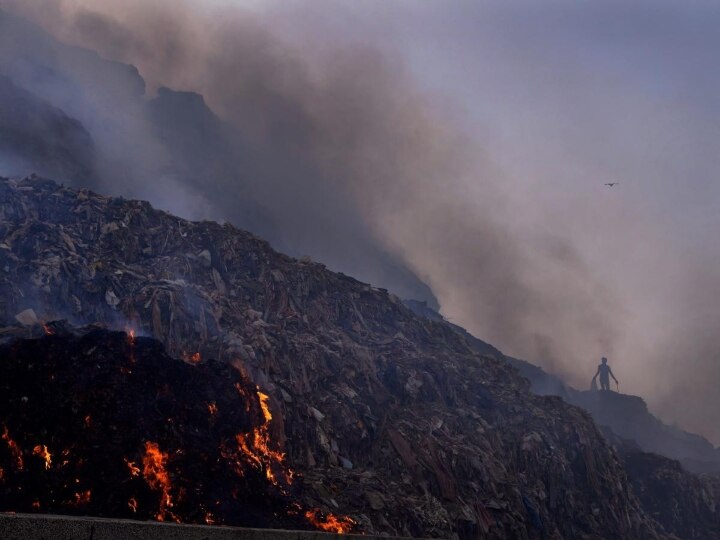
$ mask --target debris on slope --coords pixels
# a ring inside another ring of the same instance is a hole
[[[686,432],[676,427],[665,424],[651,413],[642,398],[617,392],[579,391],[567,385],[559,378],[528,362],[507,356],[492,346],[473,336],[464,329],[448,322],[450,326],[467,339],[474,349],[482,354],[487,354],[506,361],[528,380],[534,393],[541,395],[558,395],[569,403],[579,406],[589,412],[597,424],[602,427],[607,426],[618,437],[635,441],[644,451],[658,454],[679,460],[687,470],[697,473],[720,473],[720,449],[716,448],[706,439],[699,435]],[[423,303],[406,299],[404,303],[415,313],[431,320],[444,321],[441,315]]]
[[[618,451],[634,490],[647,512],[663,526],[665,530],[687,540],[695,540],[720,538],[720,480],[717,476],[703,475],[699,476],[685,471],[679,462],[659,455],[640,451],[624,445],[619,445]]]
[[[519,374],[529,381],[532,392],[539,395],[552,395],[559,396],[575,405],[571,398],[577,391],[567,385],[558,377],[546,372],[542,368],[524,360],[511,357],[504,354],[498,349],[474,336],[461,326],[449,322],[437,311],[423,302],[411,299],[407,299],[402,302],[415,314],[431,320],[443,322],[453,329],[466,339],[471,347],[478,353],[504,360],[513,367],[518,370]]]
[[[557,398],[531,395],[528,383],[504,362],[478,354],[465,339],[446,324],[417,317],[392,295],[311,262],[299,261],[274,252],[266,242],[230,226],[207,222],[189,222],[151,208],[147,203],[100,196],[84,190],[74,191],[40,179],[0,182],[0,319],[8,328],[0,333],[33,332],[31,325],[22,330],[15,316],[31,308],[40,322],[61,318],[130,328],[161,340],[170,355],[202,362],[209,357],[233,364],[264,391],[273,416],[273,437],[286,449],[288,465],[305,476],[301,499],[305,507],[352,516],[365,532],[450,538],[657,538],[661,527],[643,511],[631,490],[622,466],[587,414]]]
[[[687,470],[698,473],[713,472],[720,472],[720,449],[716,448],[704,437],[686,432],[676,427],[667,425],[650,413],[644,400],[640,397],[612,392],[584,391],[573,391],[568,401],[583,408],[591,413],[596,423],[601,426],[608,426],[618,436],[635,440],[644,451],[660,454],[680,461]]]

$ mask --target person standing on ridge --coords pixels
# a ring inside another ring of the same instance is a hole
[[[609,391],[610,387],[609,378],[611,377],[615,380],[616,384],[619,384],[610,367],[607,363],[607,358],[603,357],[596,373],[593,379],[599,375],[600,381],[600,386],[601,390]]]

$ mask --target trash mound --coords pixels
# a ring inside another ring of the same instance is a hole
[[[231,226],[208,222],[190,222],[152,208],[148,203],[101,196],[86,190],[73,190],[37,177],[18,181],[0,180],[0,323],[0,337],[41,331],[47,321],[66,318],[75,324],[98,323],[114,328],[129,327],[161,341],[170,356],[202,363],[208,357],[236,366],[268,396],[265,402],[272,414],[273,440],[286,450],[286,464],[305,478],[298,496],[303,508],[319,509],[307,519],[332,513],[351,517],[365,533],[448,538],[660,538],[663,530],[635,498],[620,461],[587,414],[557,398],[531,395],[528,382],[503,361],[480,354],[464,337],[443,322],[416,316],[395,296],[305,259],[299,260],[274,252],[267,242]],[[208,400],[188,393],[184,407],[202,409]],[[40,439],[21,443],[47,445],[52,453],[51,443]],[[141,440],[133,455],[139,461],[144,450]],[[145,406],[152,409],[156,396],[147,394]]]
[[[644,507],[665,529],[686,540],[720,538],[720,477],[713,475],[695,475],[684,470],[678,461],[654,454],[630,449],[619,449],[619,453],[635,492],[640,499]]]
[[[351,531],[351,520],[322,515],[316,509],[303,507],[296,498],[302,483],[285,464],[281,447],[271,437],[271,415],[265,395],[229,364],[212,361],[181,362],[166,355],[159,341],[96,328],[78,336],[67,333],[60,335],[55,326],[46,326],[47,336],[0,345],[0,511],[76,514],[132,519],[298,529],[324,528]],[[329,521],[334,519],[340,528],[334,528]]]
[[[589,411],[598,425],[610,427],[618,436],[635,440],[645,452],[657,453],[680,461],[685,469],[695,473],[720,472],[720,449],[716,449],[709,441],[702,436],[686,432],[676,427],[665,424],[650,412],[644,400],[640,397],[611,392],[573,391],[569,396],[568,401]]]

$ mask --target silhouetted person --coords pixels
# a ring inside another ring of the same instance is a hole
[[[607,358],[603,357],[596,373],[593,379],[599,375],[600,382],[600,386],[601,390],[610,390],[609,378],[612,377],[618,385],[618,381],[612,372],[611,368],[607,363]]]

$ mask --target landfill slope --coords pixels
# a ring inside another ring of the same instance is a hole
[[[466,339],[477,352],[505,360],[530,382],[532,392],[541,395],[554,395],[562,397],[565,401],[582,408],[590,413],[598,426],[612,430],[614,440],[629,439],[644,451],[659,454],[680,462],[684,468],[693,473],[720,474],[720,448],[716,448],[702,436],[684,431],[677,427],[665,424],[650,412],[646,403],[641,397],[614,392],[604,392],[595,390],[585,391],[578,390],[568,385],[560,378],[526,361],[505,355],[493,346],[473,336],[463,328],[447,321],[436,311],[423,302],[405,299],[404,304],[415,313],[431,320],[444,321]]]
[[[616,450],[626,470],[634,492],[639,498],[644,509],[660,523],[666,531],[670,531],[679,538],[689,540],[720,539],[720,477],[715,474],[697,474],[687,471],[679,461],[656,454],[642,451],[634,441],[620,438],[607,427],[602,430]]]
[[[480,354],[449,325],[416,316],[392,294],[326,269],[322,264],[284,256],[250,233],[212,222],[189,222],[152,208],[148,203],[101,196],[84,190],[76,191],[36,177],[18,181],[0,180],[0,324],[0,335],[15,335],[23,323],[29,332],[41,322],[65,318],[75,323],[102,323],[159,339],[172,357],[231,362],[265,393],[290,467],[303,474],[302,505],[353,517],[362,532],[445,538],[664,538],[663,529],[641,506],[616,455],[587,414],[555,397],[532,396],[527,381],[503,361]]]

